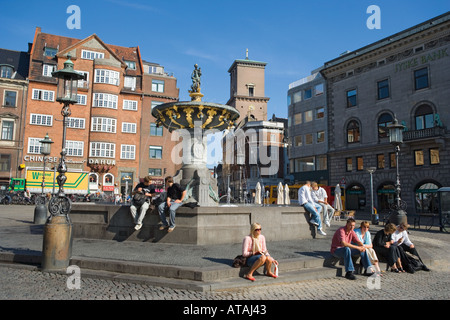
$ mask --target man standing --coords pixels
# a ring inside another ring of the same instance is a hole
[[[168,228],[168,232],[172,232],[175,227],[175,215],[176,211],[183,203],[184,199],[186,195],[186,190],[177,183],[174,183],[172,177],[165,177],[165,183],[167,190],[167,196],[166,201],[162,202],[158,207],[159,214],[162,222],[160,229],[161,230]],[[167,223],[166,214],[165,215],[167,209],[169,212],[169,224]]]
[[[353,231],[355,226],[355,221],[353,218],[349,218],[345,226],[338,229],[335,233],[332,239],[331,248],[330,253],[335,257],[340,258],[344,258],[344,264],[346,273],[345,278],[352,280],[356,279],[353,273],[355,271],[352,259],[352,256],[356,256],[360,254],[363,267],[367,270],[372,266],[363,243],[359,240],[355,232]],[[352,244],[352,242],[357,244]]]
[[[318,186],[317,182],[312,182],[311,186],[312,188],[312,196],[313,200],[321,206],[323,210],[323,215],[325,224],[329,227],[330,227],[330,221],[334,214],[334,209],[328,204],[327,199],[327,194],[324,188]]]
[[[136,185],[135,189],[133,191],[133,197],[131,201],[130,211],[135,223],[135,230],[139,230],[142,226],[142,222],[144,218],[149,207],[151,201],[151,197],[155,195],[155,190],[150,187],[151,176],[146,176],[143,182]],[[137,208],[140,208],[140,212],[139,217],[137,217]],[[139,195],[142,199],[140,202],[138,199]]]
[[[314,202],[311,195],[311,182],[306,180],[306,184],[301,187],[298,192],[298,200],[300,205],[304,207],[307,212],[311,213],[312,217],[310,223],[317,226],[318,233],[325,236],[326,234],[322,229],[322,225],[320,217],[320,213],[322,209],[320,205]]]

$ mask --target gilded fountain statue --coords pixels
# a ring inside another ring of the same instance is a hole
[[[233,107],[226,105],[202,101],[203,94],[201,92],[201,70],[196,63],[191,76],[192,81],[191,90],[188,91],[192,101],[171,102],[159,105],[152,109],[152,114],[157,120],[157,125],[166,127],[170,132],[173,132],[182,138],[182,167],[173,178],[175,182],[179,183],[186,188],[188,197],[187,202],[195,202],[200,206],[217,206],[219,202],[217,180],[211,175],[210,171],[207,167],[207,138],[208,134],[229,129],[239,117],[239,112]],[[178,157],[172,151],[172,157]]]

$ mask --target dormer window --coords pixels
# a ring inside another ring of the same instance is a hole
[[[14,68],[12,66],[6,65],[1,65],[0,68],[0,77],[3,78],[12,78],[13,72],[14,74]]]
[[[44,56],[51,57],[52,57],[56,56],[57,50],[58,49],[46,47],[44,49]]]

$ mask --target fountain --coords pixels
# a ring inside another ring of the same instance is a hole
[[[213,132],[221,131],[229,128],[234,125],[234,121],[239,118],[239,112],[234,108],[226,105],[202,101],[203,94],[201,92],[200,83],[201,70],[196,63],[192,75],[192,82],[191,90],[189,90],[191,101],[174,102],[162,104],[157,106],[152,109],[152,114],[157,120],[157,126],[161,125],[167,128],[171,132],[175,130],[183,139],[183,163],[182,167],[173,178],[175,182],[186,188],[188,198],[186,202],[196,202],[200,206],[217,206],[219,200],[218,193],[217,180],[211,175],[210,171],[207,167],[207,134]]]

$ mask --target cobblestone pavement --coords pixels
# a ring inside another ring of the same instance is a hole
[[[354,282],[340,277],[316,280],[307,280],[299,282],[231,289],[209,292],[202,292],[150,286],[143,283],[136,283],[121,281],[83,277],[82,272],[79,289],[69,289],[68,286],[75,286],[76,282],[69,279],[71,275],[41,272],[30,266],[26,266],[19,268],[1,264],[0,269],[0,300],[7,300],[11,299],[18,300],[248,300],[318,300],[322,299],[331,300],[450,300],[450,271],[447,265],[438,267],[429,272],[420,271],[413,274],[397,274],[388,272],[383,274],[379,283],[368,277],[359,275]]]

